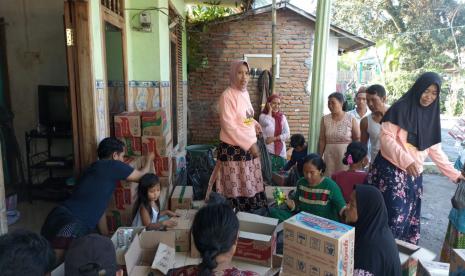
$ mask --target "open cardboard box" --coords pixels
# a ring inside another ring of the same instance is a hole
[[[454,249],[451,251],[450,262],[450,274],[448,275],[456,276],[461,275],[465,275],[465,249]]]
[[[171,219],[177,222],[176,226],[168,229],[168,231],[172,231],[175,232],[175,246],[176,252],[189,252],[191,249],[191,235],[190,231],[192,223],[197,212],[197,210],[189,209],[191,210],[181,209],[177,209],[176,214],[180,216]]]
[[[114,246],[116,253],[117,264],[120,265],[125,265],[125,254],[130,245],[129,243],[126,247],[118,247],[118,232],[127,229],[132,229],[133,231],[131,237],[131,244],[134,239],[134,238],[143,231],[145,227],[119,227],[112,236],[111,240]]]
[[[236,250],[234,257],[236,260],[240,260],[257,264],[264,266],[271,267],[272,265],[273,255],[276,249],[276,228],[278,224],[278,219],[270,218],[244,212],[236,213],[240,223],[239,234]]]
[[[419,260],[427,261],[431,261],[435,259],[436,255],[432,252],[426,249],[410,243],[400,240],[396,239],[396,243],[398,248],[400,261],[401,262],[402,272],[403,275],[415,275],[417,271],[418,261]]]
[[[448,276],[449,274],[449,269],[450,265],[447,263],[437,262],[433,261],[429,261],[419,260],[418,265],[417,274],[415,275],[420,276]]]
[[[129,276],[146,276],[149,271],[164,275],[168,272],[168,270],[174,267],[175,257],[175,232],[153,231],[143,231],[135,237],[128,250],[125,255],[125,259],[127,270]]]

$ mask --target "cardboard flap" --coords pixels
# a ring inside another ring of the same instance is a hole
[[[431,261],[435,259],[436,255],[436,254],[424,248],[421,248],[415,252],[411,255],[411,257],[417,260]]]
[[[440,276],[444,275],[445,276],[449,275],[449,271],[450,265],[447,263],[438,262],[430,261],[426,261],[420,260],[419,262],[419,266],[429,273],[431,275]]]
[[[239,231],[239,237],[241,238],[255,240],[260,241],[267,242],[271,241],[272,237],[272,235],[269,235],[256,233],[244,231]]]
[[[397,245],[399,251],[409,255],[413,254],[413,253],[419,249],[420,249],[420,247],[416,245],[400,240],[396,239],[395,241]]]
[[[310,229],[315,232],[325,236],[333,238],[338,239],[342,237],[351,232],[355,232],[355,228],[351,226],[328,219],[304,212],[301,212],[290,218],[283,223],[287,224],[292,225],[306,229]]]
[[[171,247],[161,242],[158,246],[157,253],[156,251],[155,257],[151,266],[152,269],[157,270],[161,272],[166,275],[168,272],[168,270],[174,267],[175,259],[175,251],[174,247]]]
[[[132,269],[136,266],[139,261],[141,249],[140,241],[139,236],[136,236],[133,240],[127,251],[125,255],[125,261],[128,274],[131,275]]]
[[[167,231],[168,232],[162,231],[143,231],[139,236],[140,240],[140,244],[143,249],[155,248],[159,243],[163,243],[173,248],[175,248],[175,234],[176,233]]]
[[[237,216],[240,222],[240,231],[259,233],[263,234],[272,235],[274,232],[279,221],[278,219],[270,218],[257,215],[243,212],[237,212]]]
[[[232,265],[238,269],[244,271],[251,271],[257,273],[257,275],[264,275],[262,276],[275,275],[273,272],[274,270],[271,268],[266,266],[262,266],[255,264],[249,263],[244,261],[233,259],[232,261]]]

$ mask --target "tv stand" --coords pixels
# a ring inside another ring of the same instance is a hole
[[[72,190],[72,186],[68,186],[66,182],[73,174],[73,155],[61,156],[56,156],[52,155],[53,142],[58,139],[67,140],[72,140],[72,134],[69,132],[53,132],[41,133],[35,129],[25,133],[27,170],[28,176],[27,192],[30,202],[34,199],[40,199],[56,201],[61,201],[67,198],[70,194]],[[45,140],[45,146],[36,143],[41,140]]]

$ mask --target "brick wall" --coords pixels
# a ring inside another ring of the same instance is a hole
[[[227,22],[208,26],[206,32],[200,32],[201,43],[197,49],[197,54],[201,57],[205,57],[208,62],[204,67],[189,71],[188,116],[188,144],[209,143],[218,141],[220,128],[218,116],[216,109],[218,99],[229,84],[229,68],[231,60],[243,59],[244,54],[271,54],[271,12],[244,18],[240,20]],[[278,10],[277,17],[278,46],[277,53],[281,56],[280,69],[280,77],[276,83],[276,91],[282,95],[282,109],[290,124],[291,134],[300,133],[308,136],[309,105],[310,97],[305,94],[304,86],[308,76],[309,71],[304,65],[304,61],[311,56],[310,52],[313,41],[314,23],[307,19],[289,10]],[[258,95],[257,79],[251,79],[248,86],[251,100],[257,115],[260,111],[259,107],[262,95]]]

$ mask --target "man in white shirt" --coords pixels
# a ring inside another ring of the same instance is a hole
[[[369,112],[367,106],[366,87],[362,86],[361,86],[358,90],[355,96],[356,106],[356,108],[347,112],[350,114],[357,120],[357,123],[360,123],[361,119],[370,114],[370,110]]]

